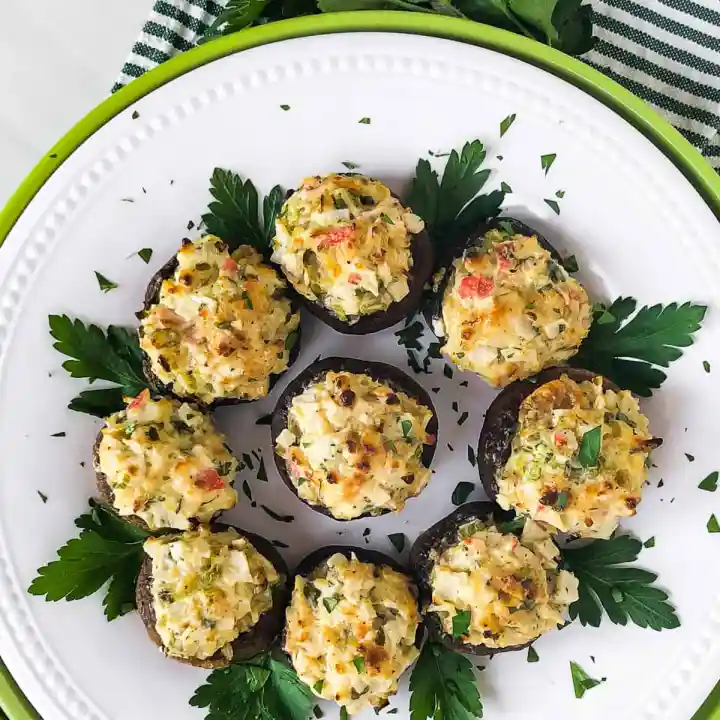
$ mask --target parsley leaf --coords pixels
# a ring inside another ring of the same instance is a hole
[[[398,345],[404,346],[407,349],[422,350],[422,347],[419,341],[422,339],[424,332],[424,327],[420,320],[407,325],[402,329],[394,333],[397,338]]]
[[[550,154],[546,154],[541,156],[541,168],[544,172],[546,176],[554,163],[557,157],[557,153],[552,153]]]
[[[464,656],[436,643],[426,642],[410,676],[410,720],[472,720],[483,717],[483,709],[470,660]]]
[[[715,515],[716,514],[711,514],[706,525],[707,531],[711,534],[720,533],[720,523]]]
[[[201,217],[209,233],[217,236],[227,243],[232,251],[242,244],[250,244],[262,254],[269,254],[271,241],[275,230],[275,220],[283,203],[283,190],[278,186],[273,187],[262,203],[262,217],[260,216],[259,195],[253,183],[248,179],[244,181],[238,174],[216,167],[211,177],[210,192],[214,199],[208,206],[208,212]]]
[[[266,652],[249,659],[237,662],[226,668],[214,670],[196,691],[190,701],[191,706],[209,709],[206,720],[224,720],[228,718],[241,718],[245,720],[306,720],[313,714],[313,697],[310,689],[301,682],[293,669],[284,662]]]
[[[600,685],[602,681],[591,678],[577,663],[571,661],[570,664],[573,686],[575,697],[579,699],[583,697],[586,691]]]
[[[71,409],[99,416],[105,416],[124,407],[123,396],[136,396],[149,385],[142,371],[142,356],[136,332],[126,328],[110,325],[105,331],[93,324],[86,325],[80,320],[63,315],[50,315],[49,319],[50,333],[55,340],[54,348],[71,359],[63,362],[63,367],[72,377],[88,379],[91,383],[99,379],[114,383],[120,387],[83,392],[69,404]]]
[[[562,551],[563,560],[579,581],[579,599],[570,606],[570,619],[579,618],[582,625],[599,626],[604,610],[611,622],[625,626],[628,620],[641,627],[648,627],[657,630],[677,628],[681,624],[674,610],[668,601],[668,593],[652,585],[658,577],[655,573],[625,565],[636,560],[642,548],[641,541],[626,535],[620,535],[607,540],[596,540],[578,548],[568,548]]]
[[[230,34],[246,28],[253,24],[260,16],[268,4],[268,0],[229,0],[224,8],[205,32],[198,43],[204,43],[221,35]]]
[[[406,542],[406,538],[405,534],[401,533],[393,533],[388,535],[388,538],[395,549],[398,553],[402,553],[405,547]]]
[[[99,286],[102,292],[106,293],[118,287],[118,285],[104,276],[98,272],[94,271]]]
[[[38,569],[38,575],[32,582],[28,590],[30,594],[43,596],[49,601],[81,599],[95,593],[109,582],[103,603],[107,619],[112,620],[135,609],[135,587],[142,562],[144,558],[143,543],[149,534],[123,520],[107,507],[90,500],[91,511],[80,516],[75,522],[81,530],[79,537],[70,540],[58,550],[58,559]]]
[[[148,264],[153,254],[153,248],[141,248],[136,254],[143,260],[145,264]]]
[[[515,113],[513,113],[502,120],[500,124],[500,137],[504,136],[504,135],[509,129],[515,121],[517,116]]]
[[[471,619],[471,615],[470,611],[459,611],[452,617],[452,635],[454,639],[457,639],[466,635],[467,635],[470,625]]]
[[[584,468],[593,467],[597,465],[602,442],[602,428],[598,426],[588,431],[583,435],[579,449],[578,456],[578,461]]]
[[[535,663],[539,661],[539,656],[537,652],[531,644],[528,648],[527,659],[527,663]]]
[[[453,244],[465,239],[466,234],[482,222],[498,214],[505,195],[502,191],[496,190],[487,195],[478,195],[490,175],[490,169],[480,169],[486,157],[485,147],[478,139],[465,144],[460,152],[453,150],[449,156],[441,178],[426,159],[419,159],[407,199],[410,207],[424,220],[429,233],[437,248],[443,248],[443,255],[453,252]]]
[[[578,353],[570,361],[572,365],[589,369],[607,377],[622,387],[644,397],[650,397],[654,389],[658,389],[667,376],[656,366],[667,367],[682,356],[682,348],[690,346],[693,342],[693,334],[699,330],[707,309],[706,306],[691,303],[647,306],[642,307],[636,312],[637,301],[629,297],[619,297],[607,308],[601,305],[594,307],[594,322]]]

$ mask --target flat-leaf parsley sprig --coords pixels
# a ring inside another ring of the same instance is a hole
[[[439,255],[438,259],[440,266],[451,257],[458,243],[465,240],[468,233],[486,220],[498,214],[506,193],[496,190],[488,194],[479,194],[489,178],[490,170],[482,167],[486,156],[484,145],[478,139],[466,143],[460,151],[451,150],[441,177],[425,158],[418,161],[407,199],[407,204],[425,221],[426,227]]]
[[[608,306],[597,304],[594,309],[592,326],[578,353],[570,361],[572,365],[594,371],[612,380],[622,387],[647,398],[666,380],[666,375],[659,367],[666,367],[682,356],[682,348],[692,345],[694,333],[698,331],[707,310],[706,306],[692,303],[645,306],[636,311],[637,301],[630,297],[620,297]]]
[[[91,500],[90,510],[76,519],[75,524],[81,531],[79,537],[70,540],[57,551],[59,558],[38,569],[38,575],[32,582],[28,590],[30,594],[42,596],[49,601],[81,599],[95,593],[107,585],[107,590],[103,602],[107,619],[112,620],[135,609],[135,592],[138,575],[144,558],[143,543],[151,534],[123,520],[107,506]]]
[[[410,720],[474,720],[483,716],[483,709],[471,663],[468,658],[438,643],[426,642],[412,671],[410,679]]]
[[[50,334],[55,341],[54,348],[70,358],[63,363],[63,367],[73,378],[85,378],[91,383],[101,379],[113,383],[115,387],[84,391],[69,404],[70,409],[100,417],[104,417],[124,407],[123,396],[136,396],[149,386],[142,369],[142,356],[136,330],[110,325],[104,330],[95,324],[86,324],[78,319],[73,319],[65,315],[49,315]]]
[[[564,563],[579,581],[579,599],[570,606],[570,619],[579,618],[582,625],[599,626],[604,612],[611,622],[625,626],[629,620],[640,627],[658,630],[678,628],[680,621],[673,607],[668,601],[668,593],[652,585],[658,577],[655,573],[626,565],[636,560],[642,548],[641,541],[626,535],[617,535],[608,540],[595,540],[577,548],[567,547],[561,552]]]
[[[233,250],[242,244],[248,244],[267,257],[270,253],[270,245],[275,233],[275,220],[283,204],[284,193],[281,187],[276,185],[263,200],[261,213],[259,194],[251,179],[244,180],[236,173],[216,167],[211,177],[210,192],[214,199],[208,206],[208,212],[201,217],[209,233],[218,236]]]
[[[229,720],[235,718],[246,720],[306,720],[311,717],[314,703],[312,691],[298,677],[294,670],[282,659],[267,651],[247,660],[235,663],[226,668],[214,670],[203,685],[198,688],[190,701],[190,705],[200,708],[209,708],[205,720]]]

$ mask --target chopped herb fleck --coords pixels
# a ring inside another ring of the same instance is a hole
[[[364,536],[362,537],[366,537],[371,534],[371,529],[369,528],[365,528],[362,535]]]
[[[290,547],[289,545],[281,541],[277,540],[272,540],[271,543],[276,547],[286,549]]]
[[[395,533],[388,535],[388,538],[395,549],[398,553],[402,553],[404,549],[406,542],[406,536],[402,533]]]
[[[140,116],[137,110],[136,110],[132,112],[131,119],[133,119],[134,120],[139,118]]]
[[[469,416],[468,412],[463,412],[458,419],[457,423],[458,425],[459,426],[463,425],[468,418]]]
[[[476,466],[476,457],[475,452],[472,446],[468,445],[468,448],[467,455],[469,463],[474,467]]]
[[[60,432],[51,434],[51,437],[66,437],[66,432],[62,431],[64,432]]]
[[[457,485],[452,494],[451,499],[453,505],[458,506],[462,505],[467,499],[470,494],[474,491],[475,487],[474,483],[472,483],[465,481],[460,481]]]
[[[129,197],[125,197],[120,199],[121,202],[130,203],[134,203],[135,201],[134,199]]]
[[[190,220],[187,225],[187,229],[188,231],[193,229],[195,227],[195,223],[191,220]]]
[[[313,689],[317,694],[321,694],[324,685],[324,681],[320,680],[313,685]]]
[[[655,546],[655,537],[653,536],[649,538],[643,543],[644,547],[649,549]]]
[[[571,661],[570,663],[573,686],[575,697],[579,699],[583,697],[586,691],[599,685],[604,680],[597,680],[592,678],[576,663]]]
[[[254,470],[254,465],[252,459],[252,457],[247,453],[243,453],[242,455],[242,459],[245,466],[246,467],[250,469],[251,471]]]
[[[268,414],[261,416],[256,420],[255,424],[258,425],[271,425],[272,419],[272,414]]]
[[[342,161],[342,165],[349,170],[354,170],[358,168],[359,166],[358,164],[348,161]]]
[[[452,379],[453,375],[453,370],[449,365],[445,364],[443,369],[443,373],[446,378]]]
[[[143,248],[136,253],[146,264],[148,264],[153,254],[153,250],[150,248]]]
[[[451,406],[454,411],[457,412],[459,411],[459,406],[457,401],[453,401],[452,405]]]
[[[461,382],[460,382],[459,386],[462,387],[468,387],[469,383],[469,381],[465,380]]]
[[[347,710],[345,706],[340,707],[340,714],[339,716],[340,720],[349,720],[349,715]]]
[[[704,360],[702,364],[703,364],[703,367],[706,373],[710,373],[711,371],[711,367],[710,363],[706,360]]]
[[[556,159],[557,155],[555,152],[550,154],[546,154],[541,156],[541,166],[544,171],[546,176]]]
[[[500,188],[502,192],[508,193],[508,194],[513,192],[511,186],[505,182],[503,181],[501,184]]]
[[[102,292],[106,293],[118,287],[118,285],[111,281],[101,274],[95,270],[95,274],[100,288]]]
[[[712,514],[709,519],[706,526],[709,533],[713,534],[720,533],[720,524],[714,514]]]
[[[421,322],[417,321],[394,333],[398,340],[398,344],[408,349],[421,350],[422,348],[419,342],[423,335],[424,330]]]
[[[401,426],[403,438],[407,439],[411,437],[412,423],[410,420],[401,420]]]
[[[313,713],[315,717],[319,719],[324,717],[324,714],[321,708],[317,705],[316,704],[313,708]]]
[[[38,490],[36,492],[44,504],[47,503],[48,499],[48,496],[42,492]]]
[[[428,346],[428,357],[439,359],[442,357],[441,352],[442,343],[438,342],[431,342]]]
[[[562,264],[565,270],[569,273],[574,273],[578,272],[579,268],[576,257],[575,255],[571,255],[565,258],[564,257]]]
[[[597,464],[602,442],[602,430],[599,425],[583,434],[578,454],[578,461],[582,467],[586,468],[596,466]]]
[[[379,216],[385,223],[390,225],[394,225],[394,223],[390,217],[387,214],[383,213]]]
[[[435,393],[436,394],[440,391],[440,387],[433,387],[432,389],[431,387],[431,392]]]
[[[294,521],[294,516],[290,515],[282,515],[275,512],[262,503],[260,507],[273,519],[280,522],[289,523]]]
[[[565,194],[565,191],[563,190],[557,190],[555,194],[556,197],[561,199],[564,198]]]
[[[471,618],[471,613],[466,610],[455,613],[452,619],[452,635],[455,640],[468,634]]]
[[[268,482],[267,474],[264,462],[264,459],[260,456],[258,472],[257,475],[257,480],[263,482]]]
[[[242,488],[243,492],[248,499],[252,502],[253,501],[252,492],[247,480],[243,480]]]
[[[512,125],[516,119],[516,113],[513,113],[502,120],[500,124],[500,137],[504,136],[504,135]]]
[[[532,645],[528,647],[527,660],[528,663],[535,663],[539,661],[539,657],[537,652]]]
[[[362,117],[358,122],[359,124],[363,124],[367,125],[371,124],[371,118],[367,117]]]
[[[280,107],[283,111],[288,111],[292,108],[289,105],[285,104],[281,104]]]
[[[713,471],[706,477],[702,480],[698,486],[698,488],[709,492],[715,492],[717,489],[718,481],[720,474],[718,471]]]
[[[366,668],[365,661],[363,657],[357,657],[352,660],[353,664],[359,673],[365,672]]]
[[[689,462],[694,462],[695,458],[694,456],[688,453],[684,453]]]
[[[449,443],[447,443],[447,445],[448,449],[452,452],[454,451],[454,447]]]
[[[560,208],[558,203],[554,200],[548,199],[544,199],[544,201],[558,216],[560,213]]]
[[[335,597],[328,597],[323,599],[323,604],[326,609],[329,614],[336,608],[339,603],[339,599]]]

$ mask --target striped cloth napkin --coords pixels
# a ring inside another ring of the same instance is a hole
[[[621,84],[647,102],[675,126],[706,158],[720,173],[720,0],[591,0],[598,40],[596,47],[581,59]],[[194,46],[198,38],[221,11],[227,0],[155,0],[154,7],[114,87],[113,92],[169,58]]]

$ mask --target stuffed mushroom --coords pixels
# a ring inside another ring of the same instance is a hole
[[[515,383],[501,392],[488,409],[481,434],[477,456],[480,475],[487,492],[499,505],[573,535],[596,538],[609,538],[621,519],[635,514],[646,478],[650,451],[663,442],[651,435],[646,417],[631,393],[588,371],[574,368],[551,368],[533,378]]]
[[[300,316],[285,282],[275,270],[263,262],[261,256],[251,247],[244,244],[230,254],[226,243],[209,234],[194,242],[186,241],[176,255],[153,278],[147,290],[144,309],[141,315],[140,346],[144,353],[146,375],[163,391],[209,406],[215,406],[256,400],[266,396],[276,380],[295,360],[299,351]]]
[[[302,561],[297,569],[291,598],[286,614],[284,646],[299,677],[319,697],[337,702],[351,715],[370,707],[378,710],[388,704],[388,698],[397,691],[399,678],[419,655],[418,647],[422,636],[417,590],[410,576],[394,561],[381,553],[360,548],[335,546],[316,551]]]
[[[280,633],[288,594],[288,571],[277,550],[266,540],[257,535],[227,526],[210,527],[203,525],[196,530],[150,538],[143,544],[146,555],[137,583],[137,607],[150,637],[166,655],[182,662],[205,668],[224,667],[235,661],[251,657],[266,649]]]
[[[433,300],[427,307],[426,318],[443,345],[441,350],[459,369],[477,373],[494,387],[503,387],[516,380],[530,376],[549,366],[560,364],[576,353],[591,324],[591,304],[584,288],[566,272],[557,253],[543,237],[521,222],[507,217],[493,221],[467,243],[461,255],[448,264],[447,268],[436,275]]]
[[[422,220],[401,204],[385,184],[360,175],[330,174],[306,178],[297,190],[290,194],[277,219],[272,258],[298,293],[305,299],[307,309],[336,330],[350,334],[372,333],[391,326],[410,314],[419,304],[424,284],[432,271],[432,249]]]
[[[437,443],[437,415],[427,392],[403,372],[383,363],[341,358],[328,358],[312,364],[289,384],[279,400],[273,415],[271,428],[277,467],[287,486],[302,500],[316,510],[339,520],[347,520],[400,511],[408,499],[419,495],[430,479],[430,466]]]
[[[108,417],[95,442],[93,456],[98,488],[103,499],[122,516],[152,531],[164,528],[188,529],[199,522],[208,522],[219,513],[234,506],[237,501],[237,493],[232,487],[238,463],[209,416],[194,405],[169,398],[152,398],[147,389],[129,402],[127,408]]]
[[[467,654],[480,655],[520,649],[547,632],[565,624],[569,605],[578,599],[578,582],[575,576],[559,567],[559,550],[546,529],[528,518],[522,526],[491,504],[478,502],[465,504],[419,536],[411,551],[411,564],[418,577],[423,611],[431,638]]]

